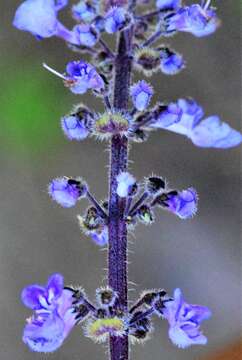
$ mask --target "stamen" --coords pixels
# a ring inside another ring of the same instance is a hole
[[[66,80],[66,77],[62,74],[58,72],[52,68],[50,67],[45,63],[42,64],[45,69],[57,76],[61,78],[62,79]]]
[[[206,10],[207,10],[210,5],[211,1],[212,0],[207,0],[207,1],[203,7],[205,11]]]

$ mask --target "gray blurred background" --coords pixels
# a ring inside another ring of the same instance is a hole
[[[41,62],[46,62],[62,72],[67,61],[79,58],[76,54],[71,54],[62,41],[55,38],[39,42],[30,35],[12,28],[11,23],[18,1],[1,0],[1,61],[0,65],[2,88],[0,96],[1,122],[1,141],[0,164],[1,168],[0,217],[0,325],[0,360],[46,359],[45,355],[31,353],[21,342],[22,329],[29,312],[20,302],[20,292],[25,285],[33,283],[44,283],[52,272],[61,272],[65,276],[66,284],[82,284],[92,300],[96,288],[105,283],[106,254],[79,232],[75,215],[85,209],[86,203],[82,202],[80,208],[64,210],[49,200],[47,193],[47,183],[54,177],[62,175],[82,176],[88,180],[91,189],[98,198],[105,198],[107,191],[107,169],[108,161],[107,144],[90,140],[80,143],[67,141],[61,132],[59,120],[79,99],[64,88],[60,80],[42,69]],[[228,150],[203,149],[194,147],[191,142],[182,136],[167,132],[153,132],[146,144],[132,146],[130,153],[130,170],[139,180],[153,172],[165,176],[171,187],[182,189],[193,185],[200,195],[199,212],[193,220],[183,221],[165,212],[157,212],[155,225],[151,227],[138,226],[135,236],[130,236],[129,279],[137,285],[130,285],[130,300],[134,299],[144,288],[163,287],[172,292],[175,287],[181,287],[188,301],[205,305],[212,309],[213,317],[202,326],[209,339],[208,346],[180,350],[172,346],[167,335],[167,324],[155,321],[156,332],[144,346],[133,346],[131,359],[200,360],[240,338],[241,334],[241,271],[240,214],[240,148]],[[204,108],[207,115],[216,114],[239,130],[241,121],[240,102],[241,98],[240,15],[240,0],[217,0],[219,15],[223,21],[222,27],[212,37],[197,39],[188,34],[182,34],[166,41],[186,56],[187,69],[175,77],[156,76],[152,81],[156,91],[156,100],[173,100],[183,96],[193,96]],[[101,347],[83,336],[81,328],[76,328],[59,351],[48,357],[54,360],[106,359],[105,346]],[[84,100],[96,110],[102,110],[100,100],[87,95]]]

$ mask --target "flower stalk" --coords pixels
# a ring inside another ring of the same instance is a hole
[[[119,294],[119,307],[126,312],[128,303],[127,268],[127,228],[124,216],[126,205],[126,199],[119,197],[116,191],[117,187],[117,176],[122,172],[127,171],[128,155],[128,139],[119,135],[112,137],[111,144],[110,173],[109,214],[109,236],[108,259],[108,281],[111,288]],[[121,110],[127,110],[129,94],[132,61],[129,54],[132,38],[132,30],[126,30],[120,34],[118,42],[118,50],[115,62],[113,104],[114,108]],[[110,356],[111,360],[127,360],[129,352],[128,347],[128,336],[120,337],[116,337],[110,336]]]

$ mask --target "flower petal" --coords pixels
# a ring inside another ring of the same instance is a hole
[[[22,301],[26,307],[31,308],[29,309],[35,310],[42,309],[43,307],[43,305],[41,303],[41,299],[45,298],[47,294],[45,288],[41,286],[37,285],[31,285],[26,287],[22,290],[21,297]]]
[[[190,136],[193,143],[198,146],[203,147],[226,148],[233,147],[239,145],[242,141],[242,137],[241,133],[233,129],[226,123],[221,121],[218,116],[210,116],[199,123],[192,131]]]
[[[58,315],[54,314],[50,314],[46,319],[34,320],[26,325],[24,331],[23,335],[23,339],[24,343],[28,345],[31,350],[38,352],[45,352],[45,353],[54,351],[61,346],[65,338],[64,333],[64,323],[62,319]]]
[[[57,26],[58,21],[57,21],[55,5],[54,0],[26,0],[19,6],[15,14],[13,25],[17,28],[24,31],[28,31],[35,35],[43,38],[47,38],[52,36],[56,34]]]
[[[48,295],[52,298],[47,300],[51,301],[54,298],[56,298],[60,296],[63,290],[64,284],[64,279],[62,275],[57,273],[55,274],[53,274],[48,280],[47,287]]]

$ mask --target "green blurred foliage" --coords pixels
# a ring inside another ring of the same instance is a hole
[[[15,63],[8,72],[1,71],[2,75],[2,88],[4,91],[0,93],[1,113],[1,120],[2,124],[1,139],[2,146],[7,147],[7,151],[20,152],[31,154],[36,154],[43,151],[47,151],[50,145],[54,143],[57,147],[61,142],[63,137],[60,131],[59,119],[65,113],[70,106],[68,92],[62,85],[59,79],[51,76],[41,68],[41,64],[22,64],[17,67]]]

